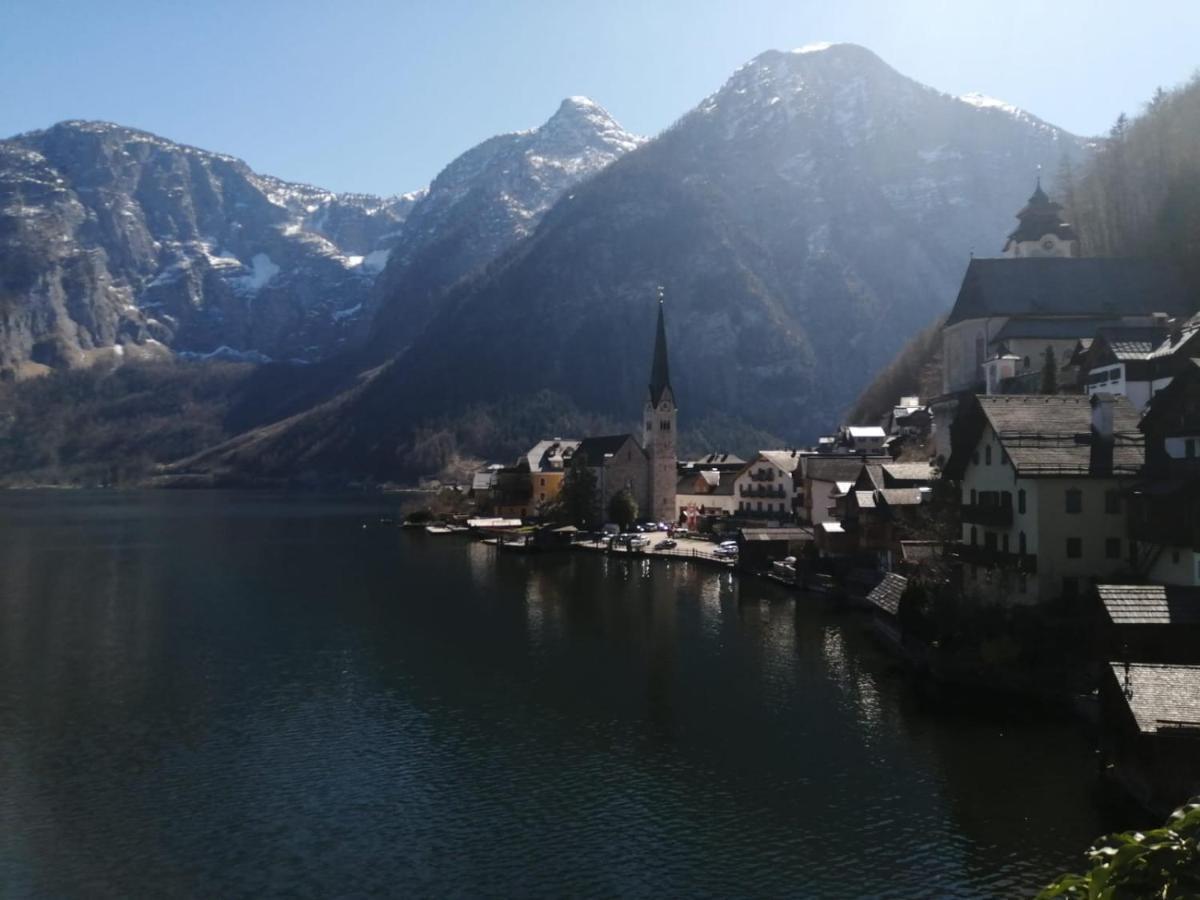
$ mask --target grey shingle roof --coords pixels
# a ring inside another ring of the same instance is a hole
[[[880,497],[887,506],[911,506],[920,505],[923,501],[922,491],[918,488],[886,488],[879,491]]]
[[[1116,359],[1122,361],[1146,360],[1152,358],[1168,339],[1168,330],[1164,327],[1107,327],[1097,331],[1096,339],[1107,345]]]
[[[1097,591],[1110,621],[1117,625],[1200,625],[1200,588],[1160,585],[1131,585],[1099,584]]]
[[[881,610],[891,615],[897,615],[899,603],[907,584],[906,578],[890,572],[883,579],[867,596],[867,600]]]
[[[858,507],[864,509],[875,509],[876,505],[874,492],[870,491],[853,491],[855,501]]]
[[[625,446],[626,441],[632,441],[636,447],[636,442],[630,434],[604,436],[584,438],[574,452],[582,457],[589,467],[603,466],[606,454],[615,454]],[[640,445],[637,450],[641,452]]]
[[[811,456],[805,458],[805,474],[808,479],[829,482],[836,482],[840,481],[853,482],[859,474],[865,461],[863,457]],[[869,460],[873,463],[879,463],[879,458]]]
[[[905,463],[889,463],[882,466],[884,474],[889,478],[895,481],[932,481],[934,477],[933,466],[927,462],[909,462]]]
[[[1107,327],[1116,327],[1121,325],[1121,319],[1113,317],[1091,317],[1047,318],[1036,316],[1029,317],[1021,316],[1008,319],[990,340],[994,343],[1012,339],[1035,338],[1051,340],[1090,340],[1098,330]]]
[[[1094,258],[1021,258],[1017,259],[971,259],[947,326],[968,319],[996,316],[1066,316],[1115,317],[1123,315],[1144,315],[1159,311],[1177,315],[1191,314],[1193,303],[1177,271],[1167,263],[1145,260]]]
[[[1085,474],[1090,463],[1091,398],[1081,395],[990,395],[977,398],[987,420],[999,438],[1012,463],[1021,475],[1080,472]],[[1143,440],[1138,428],[1138,413],[1125,397],[1116,397],[1114,408],[1114,471],[1127,474],[1135,472],[1141,467],[1144,456]]]
[[[1127,703],[1142,733],[1158,733],[1180,727],[1200,728],[1200,666],[1133,663],[1110,662],[1110,667],[1118,686],[1126,691]]]

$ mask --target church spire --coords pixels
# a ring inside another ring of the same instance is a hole
[[[658,310],[657,327],[649,389],[651,402],[657,406],[665,392],[671,390],[669,378],[669,371],[664,314],[664,294],[663,287],[658,288]]]

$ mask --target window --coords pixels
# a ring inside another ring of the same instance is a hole
[[[1121,496],[1119,491],[1115,490],[1109,490],[1105,492],[1105,510],[1106,514],[1119,514],[1121,511]]]
[[[984,457],[985,461],[985,465],[991,466],[992,462],[992,449],[990,445],[985,448],[985,453]]]
[[[977,493],[976,489],[972,488],[970,492],[970,505],[973,507],[977,505]]]
[[[1121,538],[1107,538],[1105,542],[1105,554],[1107,559],[1119,559],[1121,555]]]
[[[1082,554],[1082,540],[1078,537],[1070,537],[1066,539],[1066,552],[1067,558],[1076,559],[1081,558]]]
[[[1194,438],[1188,438],[1185,442],[1185,458],[1191,459],[1196,457],[1196,442]]]
[[[975,526],[972,526],[970,530],[970,542],[971,546],[977,546],[977,530]]]
[[[1021,514],[1025,514],[1026,510],[1026,493],[1024,489],[1020,489],[1017,494],[1018,500],[1018,512]]]
[[[1019,533],[1018,543],[1019,553],[1025,556],[1027,549],[1026,535],[1023,531]]]
[[[1172,564],[1178,564],[1180,561],[1180,553],[1178,549],[1172,549]]]
[[[1068,489],[1065,493],[1065,512],[1071,514],[1078,514],[1082,512],[1082,492],[1078,489]]]
[[[984,538],[985,540],[985,548],[989,551],[993,552],[996,550],[997,542],[995,532],[985,532]]]

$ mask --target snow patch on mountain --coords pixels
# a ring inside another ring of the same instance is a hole
[[[272,280],[281,270],[280,266],[274,263],[266,253],[257,253],[252,257],[250,269],[248,274],[232,278],[231,281],[236,291],[244,295],[255,295]]]

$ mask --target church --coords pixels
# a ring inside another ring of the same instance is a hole
[[[1075,229],[1062,219],[1062,207],[1046,194],[1039,181],[1032,196],[1017,214],[1019,225],[1008,237],[1000,258],[971,258],[954,306],[942,330],[943,356],[943,393],[986,390],[989,363],[1006,377],[1039,375],[1047,347],[1053,350],[1058,361],[1065,360],[1081,339],[1090,340],[1100,328],[1152,326],[1162,318],[1189,314],[1191,302],[1181,278],[1173,268],[1155,260],[1122,258],[1080,258]]]
[[[638,504],[640,518],[661,522],[672,522],[676,518],[677,420],[676,399],[670,383],[668,355],[663,300],[660,292],[655,338],[647,393],[643,404],[641,441],[631,434],[584,438],[575,450],[575,460],[582,460],[592,471],[595,479],[600,517],[604,518],[613,495],[627,489]]]

